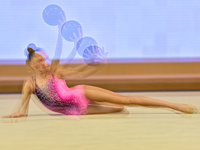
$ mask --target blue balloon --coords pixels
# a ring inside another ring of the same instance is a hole
[[[61,32],[64,39],[71,42],[74,41],[70,39],[70,36],[73,40],[74,38],[74,34],[72,33],[75,33],[78,38],[79,36],[79,31],[82,31],[82,26],[77,21],[72,20],[65,22],[62,27]]]
[[[85,62],[85,63],[89,64],[93,64],[93,63],[97,64],[101,63],[98,61],[102,58],[98,57],[101,56],[100,50],[101,52],[102,50],[102,49],[96,45],[92,45],[94,46],[90,46],[85,49],[83,53],[83,58]]]
[[[59,24],[59,20],[63,20],[63,17],[61,17],[65,15],[65,14],[61,7],[57,5],[53,4],[49,5],[43,10],[43,19],[48,25],[55,26]]]
[[[82,56],[83,56],[83,54],[87,47],[88,49],[89,46],[96,45],[97,45],[97,42],[91,37],[84,37],[82,38],[77,42],[76,49],[79,55]]]

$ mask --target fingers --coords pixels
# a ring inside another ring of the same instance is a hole
[[[75,33],[73,33],[75,40],[78,41],[78,38]]]
[[[92,53],[95,54],[95,51],[93,43],[92,46]]]
[[[60,20],[59,19],[59,23],[58,26],[62,27],[62,26],[65,22],[66,21]]]
[[[100,51],[99,47],[96,45],[92,44],[91,47],[92,45],[92,53],[90,52],[92,55],[97,56],[99,51]]]
[[[12,118],[8,120],[3,121],[5,122],[3,123],[16,123],[17,122],[18,123],[22,121],[18,118]]]
[[[64,12],[62,15],[62,20],[59,20],[60,23],[61,21],[62,25],[66,20],[66,16]]]
[[[79,38],[82,37],[83,34],[82,29],[78,29],[79,37]]]
[[[74,41],[75,40],[71,37],[70,36],[70,40]]]
[[[58,27],[61,28],[64,23],[66,22],[66,16],[64,12],[62,15],[62,16],[61,20],[57,20],[59,21]]]
[[[110,52],[105,52],[104,47],[102,47],[102,51],[101,52],[102,56],[104,56],[104,58],[107,58],[107,56],[109,53]]]
[[[88,58],[86,59],[90,59],[92,62],[97,63],[107,63],[107,59],[106,59],[108,52],[106,52],[104,51],[104,47],[102,47],[102,49],[96,45],[92,44],[90,47],[90,50],[88,46],[88,49],[87,47],[83,54]]]
[[[101,51],[99,52],[101,56],[104,56],[104,52]]]
[[[59,22],[60,24],[64,24],[63,23],[60,19]]]
[[[78,38],[75,32],[73,32],[73,37],[69,37],[71,38],[69,39],[75,42],[78,42],[79,38],[80,40],[80,35]]]
[[[95,56],[99,51],[98,48],[96,45],[92,44],[92,52]]]
[[[86,49],[90,56],[94,55],[93,54],[87,47]]]
[[[19,118],[23,116],[20,114],[13,114],[11,115],[1,117],[4,118]]]
[[[109,52],[105,52],[104,47],[102,47],[102,51],[106,56],[108,53]]]
[[[92,49],[91,50],[88,48],[86,48],[86,50],[84,54],[85,55],[89,57],[93,57],[91,58],[96,57],[98,56],[98,57],[103,56],[104,56],[103,53],[102,53],[100,48],[96,45],[91,44],[93,45],[91,45]],[[87,55],[87,53],[88,53],[88,54]],[[99,55],[99,54],[100,54],[101,55]]]
[[[64,12],[62,16],[64,22],[65,20],[66,22],[66,14]]]
[[[100,48],[96,45],[95,44],[96,49],[95,47],[95,52],[98,56],[98,54],[100,50]]]
[[[84,52],[84,56],[87,56],[87,58],[90,58],[90,55],[89,55],[85,53]]]
[[[3,118],[14,118],[14,116],[13,115],[10,115],[6,116],[1,117]]]

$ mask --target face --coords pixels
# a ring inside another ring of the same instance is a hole
[[[44,60],[46,65],[46,69],[49,70],[50,70],[50,64],[51,64],[50,60],[47,55],[44,51],[40,50],[41,51],[37,51],[36,53],[41,55],[42,56]]]
[[[36,52],[36,53],[41,55],[43,57],[46,64],[46,65],[50,65],[50,61],[48,57],[44,51],[40,50]]]
[[[32,59],[31,62],[31,66],[34,70],[36,73],[41,74],[45,74],[48,70],[50,67],[51,66],[44,61],[48,59],[47,58],[46,54],[42,51],[40,54],[39,52],[35,53],[35,54]]]

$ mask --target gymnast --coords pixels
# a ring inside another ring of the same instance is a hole
[[[23,86],[22,93],[22,97],[20,105],[17,110],[10,115],[3,117],[6,118],[17,118],[29,115],[28,114],[28,109],[29,105],[30,97],[32,93],[37,96],[38,100],[48,109],[54,112],[67,115],[79,115],[100,114],[120,112],[124,110],[124,106],[134,106],[155,107],[159,107],[168,108],[179,111],[183,113],[191,114],[196,112],[196,107],[192,105],[188,104],[174,103],[150,98],[146,97],[136,97],[124,96],[114,92],[108,90],[93,86],[87,85],[79,85],[69,88],[66,84],[64,79],[69,79],[73,77],[83,78],[88,76],[106,64],[106,54],[103,49],[99,62],[92,65],[84,64],[74,68],[68,66],[64,66],[60,64],[59,58],[61,54],[62,44],[62,38],[60,34],[61,25],[58,26],[59,31],[56,51],[55,54],[56,55],[49,65],[46,60],[48,55],[43,51],[41,50],[36,51],[29,47],[27,49],[29,53],[27,63],[29,68],[32,72],[32,76],[25,81]],[[78,38],[74,34],[75,44],[76,44]],[[96,51],[95,46],[92,46],[93,51]],[[74,50],[73,50],[70,55],[74,55]]]

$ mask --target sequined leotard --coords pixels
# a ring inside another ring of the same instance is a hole
[[[85,109],[89,106],[88,105],[91,101],[87,99],[84,93],[84,85],[80,85],[70,88],[67,86],[64,80],[59,79],[52,75],[47,81],[44,87],[45,88],[41,88],[36,84],[36,80],[35,83],[35,92],[34,92],[38,98],[46,108],[50,109],[52,111],[69,115],[79,115],[84,114]],[[33,77],[34,79],[35,81],[35,77]]]

